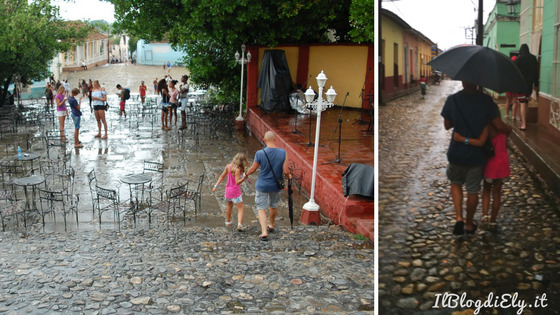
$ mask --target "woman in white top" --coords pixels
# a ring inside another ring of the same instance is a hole
[[[107,139],[107,123],[105,117],[105,103],[107,100],[107,94],[101,87],[98,80],[93,81],[92,100],[93,107],[98,127],[98,133],[94,138]],[[105,133],[104,136],[101,136],[101,123],[103,123]]]

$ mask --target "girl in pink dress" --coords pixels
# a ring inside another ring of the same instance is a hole
[[[233,205],[236,205],[238,212],[238,223],[237,230],[242,233],[245,229],[242,224],[244,213],[244,209],[240,185],[248,178],[242,176],[249,164],[247,157],[243,153],[238,153],[234,158],[232,162],[226,166],[223,172],[212,190],[213,194],[223,180],[227,175],[227,180],[225,192],[225,198],[227,202],[226,217],[225,225],[228,227],[232,224],[231,219]]]

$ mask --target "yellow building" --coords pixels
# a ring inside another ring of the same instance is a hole
[[[381,11],[381,45],[380,49],[381,55],[380,78],[380,88],[383,101],[408,92],[406,90],[419,88],[419,80],[422,75],[428,78],[431,76],[432,70],[427,64],[432,58],[432,47],[437,46],[431,40],[421,33],[413,28],[399,17],[390,11],[383,9]]]

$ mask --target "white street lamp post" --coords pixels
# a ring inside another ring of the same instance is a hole
[[[251,57],[252,57],[250,52],[247,52],[246,60],[245,57],[246,46],[244,43],[241,47],[242,52],[240,60],[240,55],[237,51],[235,54],[236,62],[241,64],[241,74],[240,95],[240,106],[239,115],[236,119],[236,121],[243,121],[242,106],[243,100],[242,102],[243,94],[243,87],[244,69],[244,65],[251,61]]]
[[[305,93],[305,97],[309,107],[316,111],[317,115],[316,130],[314,152],[313,168],[310,200],[303,205],[303,209],[309,211],[318,211],[320,207],[316,203],[314,199],[315,188],[317,168],[319,143],[320,133],[321,113],[328,108],[333,106],[334,100],[337,94],[332,87],[325,93],[327,97],[327,101],[323,101],[323,89],[327,80],[325,75],[322,70],[321,73],[316,77],[319,89],[318,99],[314,102],[315,93],[310,86]]]

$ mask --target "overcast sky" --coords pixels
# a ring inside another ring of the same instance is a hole
[[[71,1],[51,0],[52,4],[60,7],[60,15],[65,20],[98,20],[102,19],[111,23],[114,22],[114,6],[110,2],[95,0],[75,0]]]
[[[445,49],[461,44],[472,44],[471,40],[465,39],[465,27],[472,27],[477,16],[477,12],[473,10],[478,7],[478,0],[397,0],[393,1],[387,0],[383,0],[382,7],[393,12],[405,21],[412,27],[420,32],[438,44],[438,48]],[[486,22],[489,14],[495,5],[496,0],[484,0],[483,9],[483,21]]]

